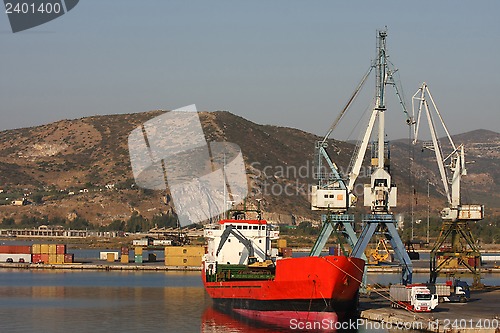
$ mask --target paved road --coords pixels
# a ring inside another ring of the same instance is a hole
[[[492,287],[487,290],[479,291],[472,291],[471,300],[467,303],[440,303],[436,309],[430,313],[412,313],[402,309],[394,309],[390,307],[389,301],[382,296],[378,295],[371,295],[371,297],[362,297],[360,301],[361,315],[362,318],[389,323],[401,323],[404,325],[410,325],[410,323],[421,323],[422,328],[437,332],[451,331],[449,332],[500,332],[500,287]],[[387,291],[382,294],[387,297]],[[414,329],[419,327],[410,327]]]

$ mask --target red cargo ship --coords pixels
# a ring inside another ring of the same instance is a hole
[[[351,316],[357,311],[358,291],[362,279],[364,264],[362,259],[340,256],[279,258],[277,249],[271,248],[271,240],[278,238],[279,233],[272,225],[261,219],[247,220],[243,212],[236,212],[232,219],[222,220],[218,224],[205,228],[205,236],[208,240],[207,252],[204,257],[203,282],[207,292],[213,300],[215,307],[238,314],[244,317],[279,326],[290,327],[293,323],[314,322],[335,322]]]

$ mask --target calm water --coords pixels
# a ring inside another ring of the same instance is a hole
[[[73,333],[86,332],[181,332],[243,333],[256,332],[263,333],[278,332],[274,329],[250,326],[224,314],[219,313],[211,308],[211,303],[202,286],[199,272],[129,272],[83,271],[38,271],[2,269],[0,273],[0,332],[69,332]],[[378,274],[369,276],[369,280],[390,279],[391,275]]]
[[[231,333],[266,333],[277,332],[276,329],[252,326],[212,309],[210,299],[204,291],[199,272],[132,272],[29,270],[1,269],[0,274],[0,333],[33,332],[97,333],[102,332],[170,332],[189,333],[194,332]],[[369,274],[367,283],[378,283],[385,284],[398,282],[399,274]],[[99,257],[99,250],[70,250],[79,259],[89,258],[94,259]],[[491,285],[500,285],[500,274],[483,275],[483,283]],[[425,282],[428,274],[414,274],[414,282]],[[359,332],[387,332],[385,331],[361,330]],[[158,258],[162,259],[162,253],[158,251]]]

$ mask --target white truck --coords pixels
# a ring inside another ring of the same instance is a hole
[[[417,312],[431,312],[438,304],[438,295],[431,293],[429,288],[422,284],[414,284],[408,285],[396,284],[390,286],[390,290],[391,306],[397,308],[403,308]]]

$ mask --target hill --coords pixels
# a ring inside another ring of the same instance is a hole
[[[127,220],[135,212],[149,219],[155,216],[172,213],[172,207],[164,204],[162,191],[143,190],[135,187],[129,159],[127,144],[130,132],[142,123],[165,112],[157,110],[142,113],[88,117],[74,120],[64,120],[41,126],[0,132],[0,200],[0,219],[11,218],[18,222],[24,216],[71,219],[82,217],[97,225],[106,225],[116,220]],[[314,145],[318,136],[296,129],[256,124],[228,112],[201,112],[200,117],[207,141],[226,141],[236,143],[241,147],[245,161],[251,194],[249,200],[263,199],[266,217],[277,222],[290,223],[311,219],[319,220],[319,215],[310,211],[308,195],[309,186],[314,183]],[[472,202],[486,203],[489,213],[500,213],[498,160],[499,156],[500,134],[493,132],[480,130],[456,136],[457,143],[466,142],[468,160],[472,162],[466,182]],[[397,184],[400,204],[397,211],[408,213],[411,205],[416,212],[427,211],[427,179],[438,185],[437,171],[430,152],[415,149],[413,162],[409,164],[409,153],[412,149],[402,140],[392,145],[392,171]],[[335,161],[342,169],[346,170],[355,146],[341,141],[329,140],[329,151]],[[432,209],[434,214],[445,204],[438,186],[431,185]],[[27,195],[32,204],[24,206],[14,206],[10,202]],[[360,183],[366,183],[368,178],[359,178]],[[409,178],[410,164],[413,176]],[[417,196],[409,196],[415,190]]]

